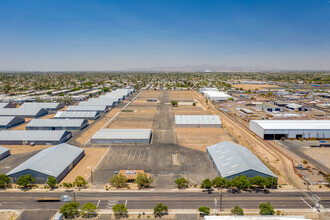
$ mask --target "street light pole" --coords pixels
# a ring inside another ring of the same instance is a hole
[[[220,201],[219,208],[221,212],[222,208],[222,186],[220,189],[220,194],[219,192],[220,196],[219,194],[220,198]]]

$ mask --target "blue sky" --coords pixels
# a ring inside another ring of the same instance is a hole
[[[261,66],[282,69],[309,69],[330,70],[330,1],[326,0],[220,0],[216,1],[210,0],[118,0],[114,1],[86,0],[0,0],[0,70],[115,70],[161,66],[175,66],[208,64],[234,66]]]

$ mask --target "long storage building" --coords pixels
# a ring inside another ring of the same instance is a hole
[[[6,129],[16,126],[25,122],[25,119],[20,117],[14,116],[0,116],[0,129]]]
[[[81,130],[86,127],[88,126],[88,121],[85,119],[33,119],[26,125],[26,130]]]
[[[143,143],[150,143],[151,135],[151,129],[102,129],[98,131],[97,131],[93,137],[91,139],[91,143],[100,144],[106,144],[115,143],[119,144],[124,143],[130,144]]]
[[[0,107],[0,116],[17,116],[25,118],[37,118],[45,115],[48,114],[48,111],[44,109],[40,108],[3,108],[1,109]]]
[[[303,139],[309,138],[326,139],[330,138],[330,120],[251,120],[249,124],[249,129],[260,137],[267,140],[272,139],[279,140],[283,138],[296,138],[294,139],[305,138]]]
[[[4,130],[0,132],[0,144],[9,145],[34,145],[32,144],[39,145],[53,145],[65,142],[66,141],[72,137],[72,133],[71,132],[62,130],[63,131],[50,131],[42,130],[44,131],[23,130]]]
[[[108,107],[105,105],[101,106],[103,105],[95,105],[97,106],[89,105],[81,105],[77,106],[71,105],[73,106],[68,106],[66,110],[67,111],[95,111],[100,113],[104,113],[108,111]]]
[[[10,155],[10,149],[0,146],[0,160],[1,160]]]
[[[64,107],[65,105],[63,103],[55,102],[33,102],[29,103],[27,101],[25,104],[24,102],[20,108],[26,108],[30,109],[31,108],[44,109],[48,111],[56,111]]]
[[[100,116],[99,112],[95,111],[58,111],[54,117],[54,119],[80,119],[95,120],[99,118]]]
[[[213,128],[221,128],[222,126],[219,116],[215,115],[175,115],[175,126],[178,127],[194,127]]]
[[[231,142],[226,141],[207,147],[207,153],[215,168],[218,175],[227,179],[231,179],[237,176],[245,175],[249,178],[256,176],[271,177],[278,177],[265,165],[249,150],[245,147]]]
[[[38,184],[46,183],[49,176],[56,178],[59,183],[85,155],[85,154],[83,149],[67,144],[60,144],[55,146],[47,148],[41,151],[32,157],[9,172],[7,174],[11,179],[14,184],[19,177],[24,175],[31,174],[35,179]]]

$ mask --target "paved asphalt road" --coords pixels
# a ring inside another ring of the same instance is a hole
[[[219,201],[219,192],[214,192],[210,194],[201,192],[104,192],[100,193],[82,192],[76,192],[76,200],[82,205],[87,202],[91,202],[97,205],[99,209],[111,209],[114,204],[127,202],[128,209],[152,209],[155,205],[157,203],[161,202],[169,207],[169,209],[196,209],[203,205],[213,208],[215,198]],[[229,209],[236,205],[238,205],[246,209],[258,209],[259,203],[266,202],[270,202],[277,209],[307,209],[310,207],[299,197],[303,197],[308,203],[312,205],[311,201],[299,192],[274,192],[267,194],[259,192],[260,193],[254,193],[245,192],[237,194],[223,193],[223,203],[222,208]],[[73,197],[73,193],[55,193],[9,192],[2,192],[0,195],[0,209],[57,209],[63,205],[63,202],[37,202],[36,198],[41,197],[60,196],[66,194]],[[321,199],[321,204],[326,208],[330,208],[330,192],[316,193]]]

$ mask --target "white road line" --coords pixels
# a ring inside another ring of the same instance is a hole
[[[101,200],[98,200],[97,207],[98,208]]]
[[[125,207],[127,207],[127,199],[125,202]]]
[[[301,200],[312,209],[313,207],[306,202],[301,196],[300,198]]]

